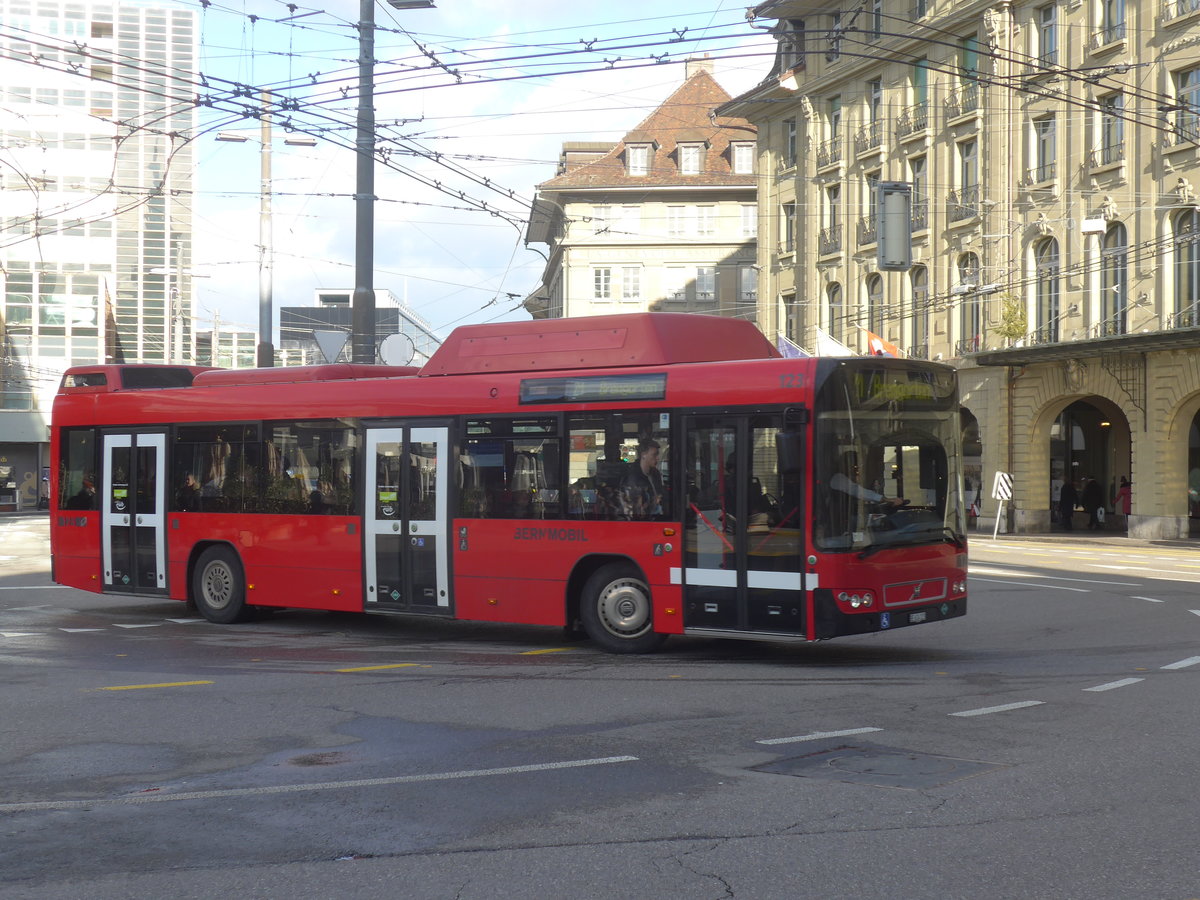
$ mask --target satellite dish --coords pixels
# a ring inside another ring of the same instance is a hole
[[[381,343],[379,349],[379,354],[383,364],[393,366],[405,366],[411,362],[415,354],[415,345],[409,336],[401,333],[396,333],[387,336]]]

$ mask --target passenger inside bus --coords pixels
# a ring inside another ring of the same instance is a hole
[[[621,505],[625,517],[631,519],[654,519],[662,517],[665,493],[662,478],[658,466],[661,447],[657,441],[647,438],[639,441],[636,460],[629,465],[621,483]]]

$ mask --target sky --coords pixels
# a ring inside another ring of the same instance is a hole
[[[686,57],[710,54],[716,79],[734,96],[763,80],[772,61],[773,41],[746,23],[745,6],[714,0],[660,0],[644,19],[645,2],[618,0],[596,5],[526,0],[438,0],[436,9],[396,10],[376,2],[375,92],[379,145],[386,159],[375,169],[375,288],[392,291],[444,337],[456,325],[529,318],[519,304],[539,283],[545,258],[524,245],[524,228],[536,184],[552,178],[563,141],[619,141],[682,83]],[[256,330],[258,318],[262,145],[259,119],[263,89],[270,89],[272,295],[275,306],[311,304],[315,290],[354,287],[355,114],[357,105],[358,2],[333,0],[315,8],[269,0],[216,0],[200,11],[202,95],[214,102],[201,108],[195,152],[193,269],[197,327]],[[302,134],[317,138],[314,148],[285,143]],[[248,138],[242,144],[216,140],[231,133]],[[200,10],[192,0],[177,3]]]

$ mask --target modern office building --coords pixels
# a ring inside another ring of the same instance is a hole
[[[73,364],[104,362],[158,362],[192,357],[190,268],[192,159],[190,139],[196,123],[197,12],[182,5],[0,0],[0,307],[0,458],[16,468],[23,503],[36,502],[47,455],[47,426],[51,399],[63,369]]]

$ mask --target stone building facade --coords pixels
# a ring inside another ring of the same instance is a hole
[[[1011,473],[1014,486],[1001,527],[1029,533],[1064,527],[1053,502],[1062,481],[1098,480],[1109,515],[1104,527],[1147,538],[1186,538],[1200,521],[1200,213],[1194,186],[1200,182],[1200,6],[1195,0],[1115,3],[1096,0],[996,4],[961,0],[876,0],[860,6],[774,0],[752,9],[753,25],[770,28],[778,45],[774,65],[761,84],[722,107],[719,113],[744,116],[759,128],[759,325],[813,348],[819,328],[862,350],[870,330],[914,357],[943,360],[960,368],[969,475],[979,487],[983,525],[990,528],[999,505],[991,496],[995,472]],[[912,185],[912,266],[905,272],[880,268],[875,202],[880,181]],[[1131,514],[1111,515],[1121,478],[1133,480]]]

